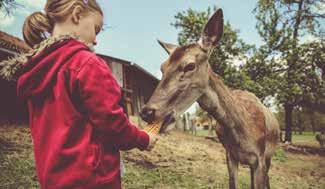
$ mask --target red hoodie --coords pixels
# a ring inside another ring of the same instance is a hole
[[[121,94],[120,88],[113,76],[111,71],[105,62],[90,51],[86,45],[76,40],[70,39],[55,44],[35,56],[25,65],[24,70],[18,81],[18,96],[27,100],[29,109],[31,130],[34,146],[37,174],[42,188],[94,188],[102,186],[113,189],[121,188],[120,177],[120,157],[119,150],[126,150],[134,148],[145,149],[149,142],[149,137],[145,132],[140,130],[130,123],[118,104]]]

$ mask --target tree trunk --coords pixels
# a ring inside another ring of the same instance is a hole
[[[293,77],[295,73],[296,68],[295,65],[298,59],[297,49],[298,39],[298,32],[301,21],[302,12],[301,12],[303,5],[304,0],[300,0],[299,2],[298,0],[298,9],[297,14],[295,18],[295,23],[293,29],[293,33],[292,37],[293,41],[292,47],[292,51],[291,53],[292,55],[288,61],[288,72],[287,79],[289,84],[288,87],[289,89],[293,89],[293,81],[294,81]],[[285,142],[292,142],[292,122],[293,104],[294,100],[289,96],[284,106],[285,108],[285,125],[286,129],[285,138]]]
[[[186,131],[186,118],[184,114],[182,119],[183,125],[183,131]]]
[[[285,107],[285,140],[283,141],[288,142],[290,142],[291,144],[292,140],[292,119],[293,105],[289,104],[285,104],[284,109]]]
[[[316,132],[316,128],[315,117],[315,113],[313,112],[311,112],[310,117],[311,121],[311,125],[313,133],[314,135]]]
[[[303,128],[303,121],[301,116],[302,112],[300,111],[298,111],[297,118],[297,124],[298,128],[297,128],[300,136],[301,134],[302,136]]]

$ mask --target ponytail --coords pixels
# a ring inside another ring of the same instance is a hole
[[[81,6],[86,11],[96,11],[103,15],[102,10],[96,0],[47,0],[44,10],[47,13],[36,12],[27,17],[24,23],[23,28],[23,36],[26,43],[31,47],[33,47],[41,42],[48,37],[47,34],[51,34],[55,23],[66,19],[68,15],[72,12],[74,7],[77,5]]]
[[[50,20],[44,13],[40,12],[35,12],[26,18],[26,19],[23,26],[23,36],[26,43],[31,47],[32,47],[37,44],[38,44],[42,41],[47,38],[46,35],[47,33],[51,33],[53,29],[53,25],[50,22]]]

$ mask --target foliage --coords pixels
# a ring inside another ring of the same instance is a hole
[[[0,0],[0,11],[4,11],[6,14],[7,15],[11,14],[13,10],[14,9],[18,6],[20,5],[15,1],[17,0]]]
[[[297,78],[299,85],[299,89],[301,92],[299,96],[297,96],[298,104],[302,106],[311,108],[317,111],[325,113],[325,52],[325,40],[319,40],[321,41],[316,41],[308,43],[305,43],[299,46],[298,50],[299,56],[297,63],[299,66],[299,74]]]
[[[285,151],[282,149],[280,148],[276,150],[274,155],[273,160],[277,161],[284,162],[288,159],[287,158]]]
[[[324,30],[320,23],[325,16],[320,8],[324,7],[324,2],[320,0],[259,0],[254,11],[257,21],[256,28],[264,43],[261,47],[256,48],[243,42],[238,36],[238,31],[232,28],[229,22],[225,24],[223,37],[219,45],[212,54],[210,61],[211,66],[216,73],[220,75],[228,86],[232,88],[248,90],[256,94],[265,104],[268,97],[276,97],[277,104],[284,107],[286,111],[286,124],[287,131],[286,140],[291,141],[292,111],[296,108],[303,106],[313,110],[325,112],[325,95],[324,72],[325,68],[324,64]],[[178,13],[175,17],[175,22],[171,24],[179,30],[178,40],[180,45],[195,42],[199,40],[204,25],[207,21],[212,11],[210,7],[205,11],[196,11],[192,9]],[[306,35],[313,36],[320,40],[307,43],[302,40]]]
[[[263,100],[267,97],[271,96],[272,97],[276,96],[278,90],[278,86],[279,86],[281,82],[279,79],[279,74],[284,68],[277,62],[275,57],[271,58],[268,58],[269,52],[265,45],[259,48],[254,50],[253,54],[248,60],[246,64],[242,66],[242,69],[253,82],[254,80],[254,86],[253,84],[254,89],[249,90],[253,92],[262,100]]]
[[[305,108],[296,108],[293,112],[293,123],[292,127],[293,131],[297,131],[297,132],[301,133],[305,131],[314,132],[320,131],[325,128],[325,114],[323,113],[315,112],[309,109]],[[276,114],[278,120],[280,124],[281,129],[285,129],[285,116],[283,108],[280,108],[278,112]]]
[[[300,106],[306,104],[316,104],[318,108],[321,104],[319,97],[323,96],[321,88],[323,87],[321,80],[317,79],[317,70],[313,61],[320,57],[318,52],[322,52],[324,44],[322,39],[320,44],[312,47],[310,44],[302,44],[302,39],[307,35],[315,36],[320,39],[324,35],[324,31],[320,24],[321,19],[325,18],[325,15],[321,13],[321,9],[324,5],[324,2],[320,0],[259,0],[254,11],[257,19],[257,29],[264,42],[264,46],[267,52],[265,58],[267,60],[271,60],[280,66],[281,71],[277,77],[279,78],[276,94],[278,104],[284,106],[286,114],[286,141],[291,141],[292,113],[295,106]]]
[[[259,0],[254,11],[257,21],[256,28],[264,43],[259,49],[247,44],[238,38],[238,31],[233,29],[229,22],[225,24],[223,37],[220,43],[211,56],[210,63],[214,71],[222,77],[226,84],[232,88],[248,90],[256,94],[262,101],[270,97],[276,97],[277,105],[285,107],[286,117],[286,140],[291,142],[292,111],[296,108],[303,106],[315,110],[325,112],[325,95],[324,72],[325,68],[324,64],[324,30],[320,23],[325,16],[321,10],[325,3],[320,0]],[[204,11],[195,11],[192,9],[178,13],[175,17],[175,21],[172,25],[179,29],[178,41],[181,45],[198,41],[201,35],[201,32],[211,13],[211,7]],[[303,37],[308,35],[320,40],[309,43],[303,43]]]
[[[224,26],[224,31],[223,36],[217,48],[215,49],[210,58],[210,63],[213,71],[220,75],[224,80],[227,85],[233,88],[248,89],[253,89],[254,82],[250,80],[246,73],[239,69],[240,65],[244,64],[248,57],[248,54],[251,53],[254,48],[253,46],[247,44],[242,40],[238,36],[238,31],[232,28],[229,22],[226,22]],[[179,29],[178,40],[180,45],[182,45],[196,42],[200,39],[203,28],[205,24],[210,16],[211,12],[210,6],[206,11],[197,11],[190,9],[186,11],[180,12],[175,16],[175,21],[172,25]],[[216,8],[212,9],[216,11]]]
[[[208,113],[204,110],[198,106],[196,106],[195,115],[196,117],[200,118],[202,122],[205,121],[209,120],[210,118]]]
[[[283,72],[278,76],[281,81],[278,86],[277,97],[279,103],[282,104],[286,103],[294,105],[299,105],[299,101],[304,93],[300,87],[316,77],[307,77],[311,74],[303,76],[306,72],[314,72],[314,70],[305,70],[308,68],[308,64],[312,64],[311,58],[317,58],[314,56],[307,56],[310,54],[317,53],[312,50],[319,50],[325,45],[323,41],[313,48],[306,48],[310,45],[298,45],[301,38],[307,34],[311,35],[322,36],[322,32],[320,28],[320,18],[325,17],[325,15],[318,14],[315,10],[320,10],[322,2],[318,0],[307,1],[303,0],[292,1],[288,0],[278,0],[274,1],[264,0],[259,0],[254,11],[258,22],[257,25],[257,29],[265,44],[264,48],[266,48],[268,52],[265,58],[273,59],[273,62],[277,60],[281,63],[280,68]],[[306,56],[300,57],[301,54],[305,54]],[[310,53],[305,53],[302,51],[309,51]],[[310,82],[308,86],[312,86]]]

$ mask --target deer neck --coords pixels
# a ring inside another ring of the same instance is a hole
[[[243,108],[236,103],[231,93],[231,91],[215,73],[210,69],[209,74],[209,85],[202,96],[198,100],[198,102],[202,108],[214,117],[218,122],[220,124],[224,127],[225,131],[230,134],[230,136],[234,142],[238,142],[241,136],[245,133],[244,128],[245,130],[245,117],[246,113]]]

